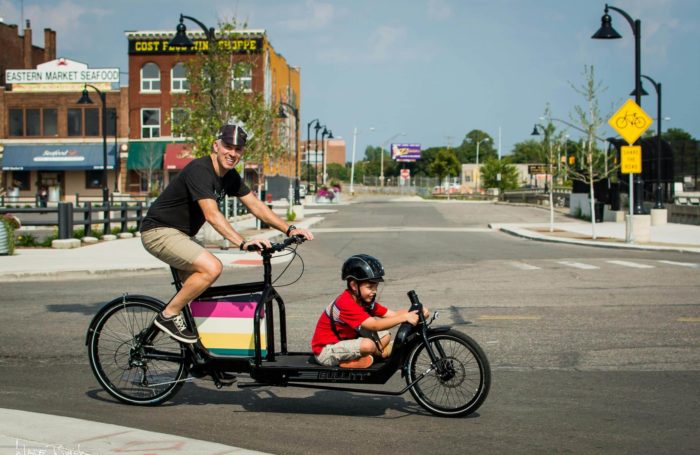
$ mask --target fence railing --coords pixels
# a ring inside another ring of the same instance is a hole
[[[19,218],[23,226],[50,227],[58,227],[58,239],[68,239],[74,237],[74,227],[81,226],[84,230],[85,236],[92,236],[94,225],[103,225],[103,234],[112,234],[112,224],[119,226],[119,232],[129,232],[129,224],[139,230],[146,211],[144,203],[139,201],[131,204],[123,202],[106,206],[99,205],[94,208],[92,202],[85,202],[82,207],[74,207],[73,203],[67,202],[60,202],[57,207],[29,208],[0,208],[0,214],[11,213]],[[40,216],[24,216],[36,214]]]

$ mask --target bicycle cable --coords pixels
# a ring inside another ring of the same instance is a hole
[[[298,244],[296,244],[292,247],[288,247],[283,250],[287,252],[276,257],[283,257],[289,255],[293,255],[292,259],[288,262],[286,266],[272,282],[271,284],[274,285],[284,275],[291,265],[296,258],[298,257],[301,263],[301,270],[299,276],[294,280],[288,283],[276,286],[280,288],[292,285],[299,281],[303,275],[305,267],[303,259],[301,255],[297,252]]]

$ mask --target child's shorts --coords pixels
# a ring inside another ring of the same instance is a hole
[[[363,338],[355,338],[357,339],[346,340],[342,340],[337,343],[330,345],[326,345],[316,359],[321,365],[328,366],[337,366],[340,362],[357,359],[361,357],[360,351],[361,339]],[[379,340],[390,334],[387,330],[378,332]],[[366,335],[365,333],[361,333],[361,335]]]

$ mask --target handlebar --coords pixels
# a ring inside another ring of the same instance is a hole
[[[289,246],[293,244],[300,244],[307,240],[304,237],[300,235],[295,235],[285,239],[281,242],[277,243],[272,243],[269,248],[263,248],[262,251],[263,254],[267,253],[271,254],[282,251]],[[256,251],[261,250],[255,245],[250,245],[245,248],[246,251]]]

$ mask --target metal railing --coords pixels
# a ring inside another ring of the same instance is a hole
[[[129,232],[129,223],[138,230],[145,214],[146,208],[143,202],[130,203],[123,202],[106,206],[99,205],[93,206],[92,202],[85,202],[82,207],[74,207],[73,203],[67,202],[59,202],[57,207],[27,208],[0,208],[0,214],[11,213],[19,218],[22,226],[53,227],[58,229],[58,239],[73,239],[75,226],[82,226],[85,236],[91,236],[93,232],[93,225],[103,225],[103,234],[112,234],[112,223],[119,225],[119,232]],[[24,216],[38,213],[38,217]]]

